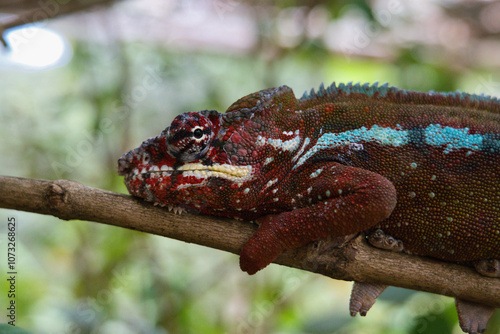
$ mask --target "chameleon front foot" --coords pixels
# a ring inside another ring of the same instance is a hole
[[[403,251],[403,245],[402,241],[398,240],[391,236],[386,234],[381,229],[377,229],[368,235],[368,239],[369,243],[375,247],[396,252],[400,252]]]
[[[500,278],[500,260],[498,259],[489,259],[485,260],[482,260],[475,263],[475,268],[477,272],[484,276],[498,278]]]
[[[486,329],[487,324],[495,309],[491,307],[462,300],[458,299],[455,299],[455,302],[459,320],[460,328],[466,333],[473,334],[484,333]]]
[[[259,228],[244,245],[240,253],[240,266],[241,270],[251,275],[262,269],[272,262],[284,249],[280,241],[272,222],[276,215],[268,215],[258,219]]]
[[[351,316],[355,316],[358,312],[361,316],[365,316],[370,308],[374,305],[377,297],[388,287],[387,285],[379,284],[356,282],[354,283],[351,294],[349,309]]]

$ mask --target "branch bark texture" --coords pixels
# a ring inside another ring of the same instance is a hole
[[[49,1],[45,2],[39,1],[23,1],[17,2],[0,0],[0,10],[7,12],[22,12],[16,15],[0,21],[0,41],[6,48],[8,45],[3,36],[5,30],[27,24],[38,22],[73,13],[86,10],[92,7],[109,5],[118,0],[91,0],[62,2],[60,1]]]
[[[245,222],[208,216],[187,214],[177,215],[130,196],[88,187],[72,181],[64,180],[53,181],[0,176],[0,207],[49,215],[66,220],[78,219],[102,223],[163,236],[238,254],[244,243],[256,229],[255,225]],[[276,263],[305,270],[341,280],[377,283],[423,291],[455,297],[498,308],[500,307],[500,280],[479,275],[472,268],[422,257],[390,252],[374,248],[368,245],[363,237],[358,237],[337,248],[332,242],[319,242],[286,252],[279,256]]]

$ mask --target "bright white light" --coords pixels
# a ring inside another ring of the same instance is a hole
[[[9,46],[9,49],[0,60],[0,66],[13,68],[13,66],[36,70],[59,66],[65,63],[69,60],[71,53],[71,48],[60,35],[47,29],[38,27],[32,25],[30,26],[10,31],[6,34],[5,38]]]

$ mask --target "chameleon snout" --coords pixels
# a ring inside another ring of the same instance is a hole
[[[131,173],[132,167],[132,162],[133,154],[130,152],[123,154],[121,158],[118,159],[118,161],[117,170],[119,175],[127,175]]]

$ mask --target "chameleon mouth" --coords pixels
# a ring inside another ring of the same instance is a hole
[[[216,177],[226,179],[238,183],[242,183],[250,180],[252,173],[252,166],[237,166],[226,164],[221,164],[205,165],[198,163],[188,163],[176,168],[171,167],[164,165],[160,167],[154,165],[149,168],[145,167],[140,170],[135,168],[128,177],[133,178],[137,177],[141,179],[144,174],[157,174],[166,177],[171,176],[174,172],[178,172],[181,176],[188,177],[194,177],[200,179],[206,179],[210,177]]]
[[[189,188],[202,187],[206,185],[209,178],[220,178],[229,180],[234,184],[241,185],[252,178],[252,166],[236,166],[225,164],[214,164],[209,166],[198,163],[190,163],[175,168],[164,165],[160,167],[156,165],[148,167],[129,169],[125,175],[125,183],[130,193],[142,198],[147,201],[166,208],[175,213],[182,213],[191,207],[185,203],[177,203],[172,194],[178,191],[183,191]],[[175,179],[173,183],[171,177]]]
[[[209,166],[196,163],[181,165],[177,170],[182,172],[186,176],[190,175],[201,178],[216,177],[227,179],[236,182],[243,182],[249,179],[252,173],[252,166],[237,166],[225,164],[214,164]]]

